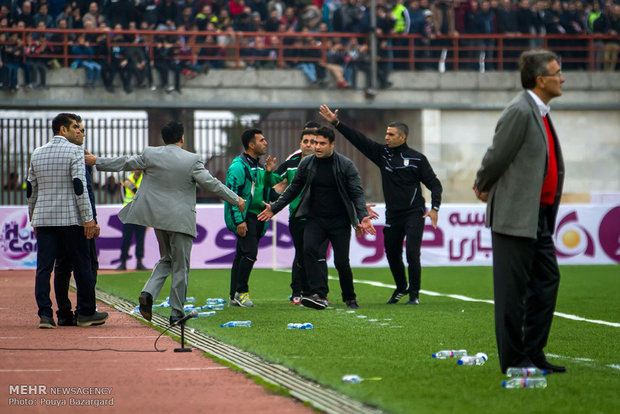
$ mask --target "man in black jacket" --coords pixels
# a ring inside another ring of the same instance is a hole
[[[410,298],[407,304],[415,305],[419,304],[419,293],[421,282],[421,273],[420,254],[425,218],[430,216],[432,225],[436,227],[439,208],[441,201],[442,187],[425,155],[407,146],[408,127],[404,123],[394,122],[388,125],[385,137],[386,146],[374,141],[359,132],[341,123],[338,119],[338,110],[332,112],[326,105],[322,105],[319,110],[320,115],[334,126],[348,140],[367,157],[381,169],[382,185],[386,206],[386,223],[384,229],[384,245],[388,262],[396,284],[396,289],[387,303],[392,304],[396,303],[408,293]],[[431,209],[425,213],[425,202],[421,190],[421,182],[431,191]],[[406,254],[409,267],[409,286],[407,282],[402,255],[402,247],[406,236]]]
[[[307,217],[304,233],[304,261],[310,289],[310,295],[302,297],[301,304],[322,311],[327,305],[326,295],[328,291],[327,280],[322,277],[321,267],[324,266],[325,256],[321,249],[326,239],[331,242],[334,252],[334,260],[339,276],[343,300],[349,308],[359,308],[353,286],[353,277],[349,262],[350,232],[351,225],[359,232],[363,230],[370,234],[376,234],[367,212],[363,190],[358,170],[351,160],[334,151],[334,133],[332,129],[324,127],[317,130],[315,141],[315,154],[305,157],[299,165],[292,182],[284,193],[273,203],[265,205],[266,209],[257,216],[259,220],[267,221],[302,193],[292,217]]]

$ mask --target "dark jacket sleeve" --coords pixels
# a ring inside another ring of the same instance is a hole
[[[431,203],[432,207],[439,207],[441,203],[442,187],[440,180],[438,179],[426,157],[424,155],[422,158],[422,163],[420,171],[421,175],[421,181],[431,192]]]
[[[379,165],[380,161],[381,153],[383,146],[367,137],[358,131],[345,125],[340,121],[336,129],[361,152],[375,164]]]
[[[284,192],[275,202],[271,203],[271,207],[274,214],[280,211],[300,194],[306,184],[308,165],[312,157],[306,157],[300,164],[292,181]]]
[[[343,170],[346,177],[344,184],[349,198],[353,204],[357,217],[360,222],[362,218],[368,215],[366,208],[366,204],[360,175],[358,169],[352,161],[346,160],[345,168]]]

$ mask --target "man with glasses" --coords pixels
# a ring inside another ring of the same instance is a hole
[[[495,327],[501,372],[512,366],[521,367],[535,366],[550,372],[565,372],[565,368],[548,363],[543,350],[547,343],[555,307],[560,277],[552,235],[562,192],[564,173],[564,165],[557,135],[548,113],[550,100],[562,95],[562,86],[564,80],[556,54],[546,50],[531,50],[523,53],[520,58],[521,82],[525,90],[510,103],[498,121],[493,140],[484,157],[473,187],[476,197],[487,204],[486,225],[492,229],[494,297],[495,301]]]

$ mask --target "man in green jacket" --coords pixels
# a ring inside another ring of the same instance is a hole
[[[226,177],[226,185],[239,196],[247,200],[247,210],[243,213],[234,205],[225,202],[225,221],[228,229],[234,232],[237,237],[236,252],[231,271],[230,299],[230,306],[253,307],[254,303],[250,300],[248,283],[250,274],[257,257],[259,239],[266,233],[268,223],[257,220],[257,214],[263,210],[263,201],[268,202],[272,187],[282,179],[272,172],[275,166],[276,158],[267,157],[264,167],[258,159],[267,153],[267,142],[261,130],[257,129],[250,129],[243,132],[241,140],[245,150],[242,154],[235,158],[228,169]]]

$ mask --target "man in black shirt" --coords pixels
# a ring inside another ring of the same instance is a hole
[[[309,283],[310,295],[302,297],[301,304],[322,311],[327,305],[326,295],[328,290],[327,281],[322,275],[321,268],[325,262],[324,241],[329,239],[333,248],[335,265],[339,275],[343,300],[349,308],[359,309],[353,285],[353,277],[349,262],[349,251],[352,225],[358,231],[365,231],[370,234],[376,234],[366,209],[363,190],[358,170],[351,160],[334,151],[334,133],[332,129],[323,127],[317,130],[315,141],[315,154],[305,157],[299,165],[292,182],[284,193],[273,203],[265,205],[266,209],[257,216],[259,220],[267,221],[292,201],[301,193],[299,203],[292,216],[307,218],[303,236],[304,254],[304,263]]]
[[[338,119],[338,110],[332,112],[326,105],[322,105],[319,110],[320,115],[334,126],[348,140],[367,157],[381,169],[382,185],[386,206],[386,222],[384,230],[384,245],[388,262],[396,284],[396,289],[387,303],[392,304],[396,303],[408,293],[410,297],[407,304],[415,305],[419,304],[419,293],[421,282],[420,252],[425,218],[430,216],[432,225],[436,227],[439,208],[441,201],[442,186],[425,156],[419,152],[407,146],[408,127],[404,123],[394,122],[388,125],[385,138],[387,144],[383,145],[370,139],[359,132],[341,123]],[[431,191],[431,209],[425,213],[425,202],[421,190],[421,182]],[[406,254],[409,267],[409,286],[407,282],[402,255],[402,247],[406,236]]]

